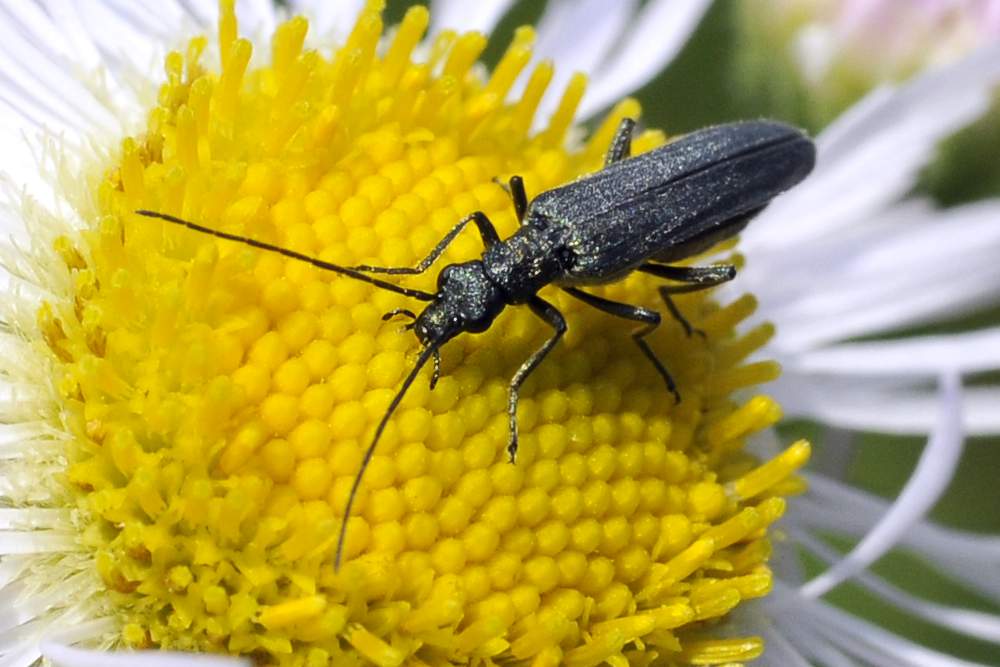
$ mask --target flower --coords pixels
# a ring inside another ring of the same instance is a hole
[[[764,395],[736,400],[732,391],[774,378],[774,364],[742,362],[760,343],[759,335],[735,336],[732,327],[753,313],[750,297],[719,305],[701,293],[685,300],[684,311],[710,338],[664,329],[654,342],[677,351],[668,361],[686,401],[678,406],[636,348],[614,345],[621,328],[557,292],[548,297],[571,320],[570,333],[529,385],[517,416],[523,437],[518,466],[505,461],[507,384],[511,374],[550,331],[529,311],[511,310],[481,337],[463,336],[444,348],[439,386],[412,385],[379,441],[350,517],[345,510],[374,425],[394,402],[416,341],[379,317],[407,304],[400,294],[348,277],[332,278],[307,262],[137,216],[140,208],[183,217],[339,265],[413,266],[468,211],[485,210],[506,237],[516,225],[510,200],[493,178],[518,173],[533,194],[598,168],[620,119],[640,112],[634,100],[618,103],[587,142],[564,147],[586,80],[573,76],[539,132],[530,131],[553,70],[545,61],[532,68],[522,93],[505,104],[515,79],[531,60],[532,30],[521,29],[491,75],[473,69],[487,41],[481,34],[442,31],[413,59],[430,20],[426,8],[411,7],[390,40],[382,44],[381,2],[367,2],[337,51],[303,49],[309,22],[297,16],[274,28],[269,63],[252,65],[253,42],[240,37],[233,3],[221,3],[217,44],[199,36],[165,58],[166,77],[143,127],[94,160],[78,145],[47,153],[83,183],[58,182],[54,204],[21,202],[33,247],[8,265],[29,293],[10,292],[12,333],[6,367],[12,383],[29,394],[10,409],[21,433],[4,468],[12,539],[5,556],[27,661],[41,638],[102,648],[127,647],[226,653],[278,665],[514,660],[583,665],[660,654],[692,664],[751,659],[763,650],[757,636],[713,637],[711,623],[771,588],[768,529],[802,485],[793,476],[810,454],[804,441],[763,463],[743,454],[743,440],[778,420],[781,410]],[[649,302],[656,296],[654,281],[636,276],[606,289],[611,298]],[[469,235],[455,238],[442,261],[453,262],[480,252]],[[69,662],[84,659],[76,649],[53,643],[45,654]],[[635,152],[663,143],[661,132],[636,135]],[[340,525],[347,525],[343,568],[333,565]],[[426,290],[435,276],[429,272],[406,283]]]

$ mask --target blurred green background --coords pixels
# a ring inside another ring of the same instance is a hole
[[[761,45],[741,29],[741,0],[717,0],[685,49],[669,68],[635,94],[644,107],[644,123],[675,134],[722,121],[766,116],[783,119],[818,133],[821,129],[809,111],[794,70],[781,58],[762,59]],[[995,112],[942,144],[938,159],[925,170],[917,190],[948,206],[1000,193],[1000,122]],[[786,441],[807,436],[816,447],[813,469],[847,466],[847,478],[856,485],[890,499],[896,496],[912,471],[925,443],[924,439],[871,434],[857,436],[848,456],[824,448],[832,433],[817,425],[799,421],[785,424],[779,431]],[[1000,438],[971,438],[968,442],[957,476],[930,517],[948,526],[1000,535]],[[833,602],[930,647],[968,660],[1000,665],[997,646],[954,634],[908,616],[855,586],[844,584],[826,597]],[[882,559],[875,568],[880,575],[909,591],[932,601],[995,612],[1000,611],[973,592],[959,587],[908,554],[894,554]],[[545,2],[521,0],[501,22],[483,59],[491,66],[499,58],[517,25],[537,23]],[[961,319],[899,334],[912,335],[962,330],[1000,323],[1000,305],[996,310]],[[411,2],[388,0],[387,24],[397,23]],[[852,543],[833,538],[830,542],[845,552]],[[814,573],[822,569],[818,562],[809,561]]]

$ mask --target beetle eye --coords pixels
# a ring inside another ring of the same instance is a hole
[[[576,255],[570,248],[562,247],[556,251],[560,264],[565,267],[573,265],[576,260]]]

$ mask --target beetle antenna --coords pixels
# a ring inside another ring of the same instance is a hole
[[[410,373],[405,380],[386,410],[376,429],[374,436],[364,456],[353,482],[345,508],[343,519],[338,538],[334,564],[335,571],[339,570],[341,564],[345,542],[348,522],[363,476],[373,456],[376,447],[388,421],[400,403],[406,392],[415,380],[416,376],[432,355],[438,356],[438,346],[431,344],[424,348]]]
[[[404,287],[372,277],[352,269],[331,263],[285,248],[247,237],[229,233],[207,227],[167,214],[149,210],[139,209],[135,213],[146,217],[159,219],[219,238],[245,244],[255,248],[276,253],[286,257],[307,263],[321,269],[337,273],[375,286],[395,293],[425,301],[430,301],[434,300],[434,295],[425,291]]]
[[[438,348],[434,348],[434,364],[432,376],[430,383],[430,389],[433,390],[436,386],[441,374],[441,356]]]

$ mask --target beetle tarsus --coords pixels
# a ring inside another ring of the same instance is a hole
[[[606,167],[623,159],[628,158],[631,154],[631,144],[632,134],[636,123],[634,119],[626,117],[622,119],[617,129],[606,156],[604,166]]]
[[[526,360],[522,364],[511,380],[509,387],[508,412],[510,427],[510,438],[508,446],[508,453],[512,464],[516,458],[518,445],[517,410],[520,387],[530,374],[541,362],[562,337],[568,328],[563,316],[553,305],[537,296],[533,296],[527,303],[533,312],[555,330],[554,334]]]

